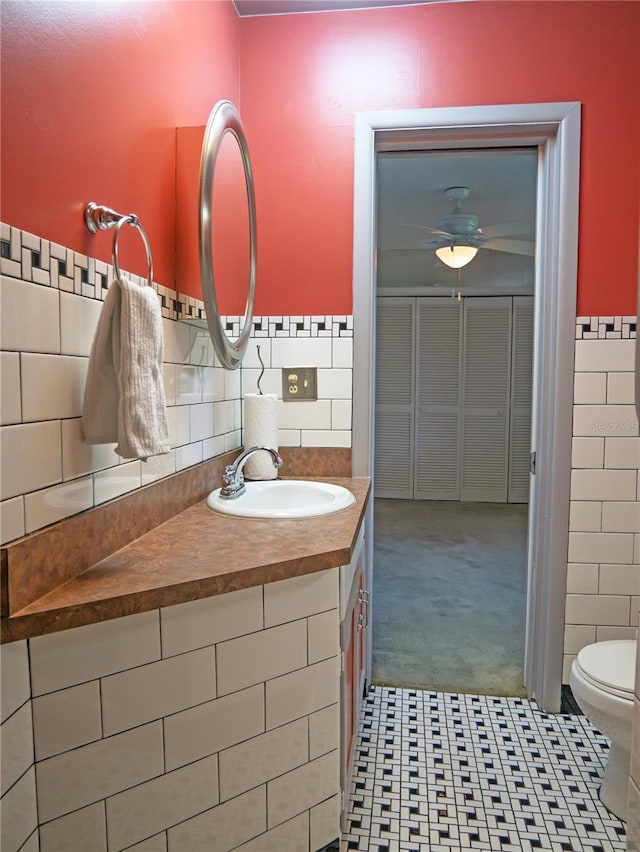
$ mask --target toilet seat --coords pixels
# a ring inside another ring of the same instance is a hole
[[[637,644],[635,640],[612,640],[597,643],[587,646],[579,652],[575,661],[580,674],[595,687],[607,693],[629,701],[633,701]]]

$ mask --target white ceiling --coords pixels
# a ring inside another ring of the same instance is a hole
[[[328,11],[333,11],[403,5],[420,5],[425,2],[442,2],[442,0],[232,0],[240,17],[248,16]],[[457,2],[457,0],[445,0],[445,2]]]
[[[423,242],[429,233],[416,226],[438,227],[438,219],[452,211],[453,206],[446,194],[447,187],[466,186],[472,190],[467,201],[461,203],[461,211],[478,215],[480,228],[525,221],[518,236],[533,242],[535,234],[537,151],[522,148],[512,150],[500,149],[460,151],[431,151],[378,153],[378,282],[383,287],[450,286],[458,283],[457,271],[449,269],[437,259],[433,250],[424,248]],[[461,271],[461,283],[472,286],[496,286],[531,287],[533,283],[533,257],[481,248],[474,260]]]

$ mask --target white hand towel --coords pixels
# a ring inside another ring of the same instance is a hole
[[[82,427],[86,442],[92,444],[117,442],[116,453],[125,458],[143,458],[168,452],[170,447],[162,371],[163,345],[163,332],[161,311],[157,295],[152,287],[135,284],[123,276],[111,283],[102,308],[91,350],[84,400]]]

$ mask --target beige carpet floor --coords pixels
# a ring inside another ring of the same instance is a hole
[[[372,602],[373,656],[372,680],[374,684],[424,688],[440,691],[519,696],[524,696],[523,675],[526,593],[527,505],[377,499],[374,508],[374,569]]]

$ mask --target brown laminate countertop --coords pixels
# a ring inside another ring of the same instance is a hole
[[[196,503],[11,615],[2,619],[2,642],[10,642],[258,585],[349,564],[369,495],[370,480],[363,478],[331,478],[323,479],[347,487],[357,499],[352,506],[339,512],[312,518],[286,520],[237,518],[212,511],[203,500]]]

